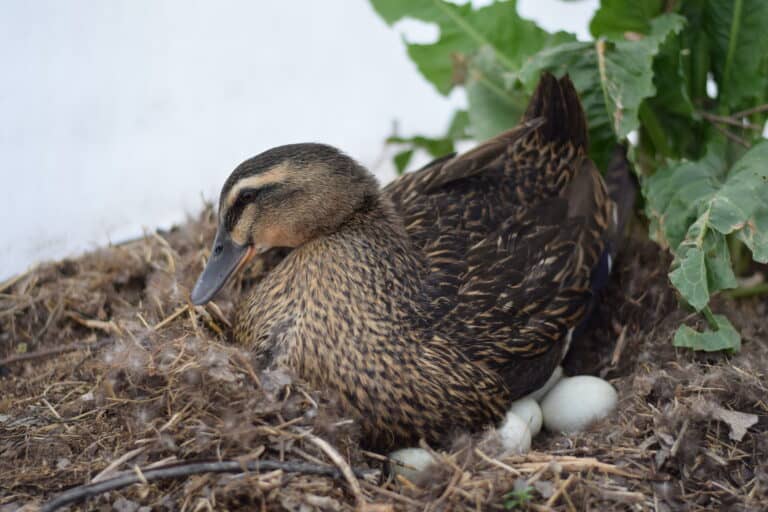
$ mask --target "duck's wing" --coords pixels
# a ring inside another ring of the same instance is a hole
[[[385,190],[403,216],[407,231],[429,261],[437,326],[456,335],[470,356],[505,375],[511,386],[522,379],[525,365],[519,362],[534,357],[547,358],[548,364],[558,364],[569,334],[584,320],[592,304],[594,277],[607,262],[606,242],[611,231],[614,207],[598,170],[587,156],[587,126],[580,102],[570,79],[543,75],[521,125],[463,155],[437,161],[412,176],[408,175]]]

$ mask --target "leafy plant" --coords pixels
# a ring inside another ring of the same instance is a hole
[[[525,485],[517,489],[512,490],[503,495],[504,500],[503,505],[506,510],[512,510],[524,507],[526,505],[533,499],[533,488],[529,486]]]
[[[395,135],[388,137],[386,141],[391,144],[402,144],[407,148],[399,152],[394,157],[394,162],[398,172],[402,173],[408,165],[416,149],[424,149],[431,157],[440,157],[454,152],[455,145],[455,141],[470,139],[469,128],[469,121],[468,112],[461,110],[455,113],[447,131],[445,135],[438,138],[432,138],[420,135],[409,137],[402,137]]]
[[[594,41],[583,42],[566,32],[550,33],[518,15],[515,0],[499,1],[475,10],[470,3],[459,5],[443,0],[370,0],[375,9],[389,25],[407,17],[438,25],[440,37],[433,44],[406,44],[409,55],[425,78],[443,95],[460,86],[466,91],[468,107],[462,131],[449,130],[443,138],[414,137],[391,139],[410,146],[397,156],[399,169],[405,169],[414,148],[426,148],[433,156],[453,149],[452,142],[469,134],[480,141],[516,124],[543,70],[570,75],[580,94],[589,120],[592,159],[603,169],[615,145],[630,139],[630,157],[640,178],[650,236],[675,256],[668,276],[684,301],[707,319],[710,330],[701,333],[683,325],[674,338],[675,345],[701,350],[738,350],[741,338],[726,317],[712,314],[709,305],[712,294],[739,286],[737,277],[750,261],[768,262],[768,144],[762,137],[768,106],[768,3],[764,0],[645,0],[641,2],[603,0],[589,25]],[[737,289],[734,296],[749,293]]]

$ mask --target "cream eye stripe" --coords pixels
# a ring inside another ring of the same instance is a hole
[[[248,188],[252,188],[256,189],[268,184],[282,182],[287,174],[285,166],[278,166],[270,170],[255,176],[249,176],[238,181],[231,189],[228,193],[225,202],[228,209],[232,207],[238,196],[241,190]]]

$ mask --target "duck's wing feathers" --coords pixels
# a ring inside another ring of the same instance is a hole
[[[544,74],[520,125],[465,154],[437,161],[387,187],[385,191],[402,215],[409,235],[428,260],[438,328],[458,334],[465,342],[467,353],[491,367],[515,371],[511,362],[561,350],[568,333],[587,316],[593,294],[592,275],[602,260],[613,207],[601,176],[586,154],[588,143],[585,117],[573,85],[567,77],[560,79]]]

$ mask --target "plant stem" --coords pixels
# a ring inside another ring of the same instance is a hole
[[[761,283],[756,285],[748,287],[738,288],[722,292],[727,296],[735,299],[742,298],[746,298],[768,294],[768,283]]]
[[[748,117],[755,114],[759,113],[768,112],[768,104],[764,104],[756,107],[738,112],[732,115],[731,117],[736,118]]]
[[[734,271],[737,276],[744,274],[748,267],[750,259],[749,254],[744,251],[744,245],[733,233],[727,238],[728,242],[732,264]]]
[[[723,73],[723,81],[722,85],[725,87],[729,80],[732,66],[736,51],[740,28],[741,23],[740,22],[743,4],[743,0],[734,0],[733,15],[730,31],[727,55]],[[726,106],[720,101],[720,109],[721,113],[725,113]],[[719,94],[719,96],[724,97],[724,94]]]
[[[662,126],[652,108],[648,106],[645,101],[640,105],[639,114],[640,119],[652,142],[657,154],[661,154],[664,156],[670,156],[670,149]]]
[[[485,73],[475,68],[472,76],[475,80],[481,83],[499,99],[514,108],[520,108],[513,100],[508,92],[503,87],[498,85],[486,76]]]
[[[719,331],[719,326],[709,306],[705,306],[701,311],[708,323],[710,328],[714,331]]]

